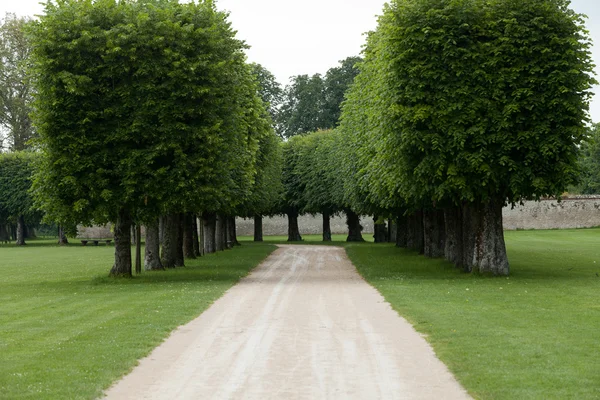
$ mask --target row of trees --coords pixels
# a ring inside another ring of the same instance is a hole
[[[564,0],[521,2],[510,0],[410,0],[393,2],[385,8],[377,29],[369,34],[363,60],[350,57],[325,75],[299,76],[283,91],[266,68],[245,63],[244,44],[236,39],[224,13],[217,11],[211,1],[183,5],[174,0],[131,2],[65,0],[58,5],[46,4],[46,14],[30,26],[36,122],[40,135],[36,150],[42,155],[31,189],[46,217],[67,226],[115,221],[116,257],[112,275],[131,275],[130,225],[147,225],[146,258],[149,270],[176,266],[199,254],[196,217],[201,216],[204,248],[209,253],[236,241],[233,216],[255,217],[256,239],[261,240],[261,216],[285,212],[289,219],[289,240],[301,240],[296,218],[302,213],[323,214],[324,240],[330,239],[329,216],[342,212],[347,216],[350,240],[362,240],[358,215],[374,215],[378,229],[384,219],[393,218],[398,229],[397,245],[414,248],[431,257],[444,256],[465,270],[509,274],[502,229],[501,208],[506,204],[560,194],[578,178],[577,151],[585,136],[592,66],[582,17],[572,12]],[[280,135],[289,139],[282,144],[272,129],[274,120]]]
[[[31,24],[33,80],[35,91],[34,116],[39,136],[37,144],[42,159],[33,180],[33,190],[39,207],[51,219],[66,225],[114,222],[115,260],[111,275],[132,275],[130,226],[134,223],[147,225],[147,252],[158,256],[159,216],[164,216],[161,261],[156,256],[146,267],[150,269],[174,267],[183,263],[183,249],[191,247],[188,255],[193,255],[193,215],[202,214],[207,251],[214,251],[217,243],[217,215],[233,215],[242,210],[246,213],[259,213],[269,195],[269,179],[276,169],[276,139],[265,104],[260,98],[253,68],[245,62],[244,43],[236,39],[225,13],[219,12],[211,1],[182,4],[175,0],[154,0],[131,2],[66,0],[58,4],[48,3],[40,20]]]
[[[444,256],[465,270],[508,274],[509,270],[502,230],[502,206],[528,199],[537,200],[544,196],[559,197],[568,186],[577,180],[577,148],[585,137],[590,88],[594,82],[589,41],[581,17],[568,8],[568,1],[464,0],[459,1],[407,0],[391,2],[385,9],[376,31],[370,33],[364,54],[365,60],[344,104],[340,128],[346,152],[346,189],[354,209],[363,213],[393,213],[401,216],[398,221],[399,244],[415,248],[431,256]]]

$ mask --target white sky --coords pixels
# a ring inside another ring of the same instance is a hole
[[[382,12],[384,0],[218,0],[218,8],[230,11],[230,19],[238,33],[238,38],[245,40],[252,47],[248,52],[249,61],[260,63],[274,74],[280,83],[286,84],[290,76],[304,74],[325,73],[328,69],[337,65],[338,61],[350,56],[358,55],[364,42],[363,33],[376,28],[376,16]],[[600,65],[600,0],[572,0],[571,7],[577,12],[586,14],[589,18],[587,24],[592,39],[598,43],[594,48],[593,54],[596,65]],[[38,0],[0,0],[0,16],[10,11],[21,15],[32,15],[41,13],[42,8]],[[593,99],[590,112],[594,122],[600,122],[600,94]],[[596,91],[600,93],[600,87],[596,87]]]

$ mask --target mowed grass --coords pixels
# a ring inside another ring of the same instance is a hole
[[[0,399],[90,399],[98,397],[110,384],[135,366],[138,359],[146,355],[177,327],[196,317],[276,248],[272,245],[247,243],[230,251],[222,252],[186,262],[186,267],[164,272],[143,273],[141,277],[130,279],[112,279],[107,276],[113,261],[114,246],[82,247],[79,243],[60,248],[49,242],[32,242],[21,249],[11,245],[0,244]]]
[[[412,323],[418,331],[426,335],[436,352],[471,395],[478,399],[600,399],[600,229],[562,230],[505,232],[511,270],[511,277],[493,277],[461,273],[448,263],[439,259],[433,260],[390,245],[346,245],[347,253],[365,279],[380,291],[398,312]]]

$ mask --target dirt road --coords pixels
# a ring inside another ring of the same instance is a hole
[[[341,248],[322,246],[281,246],[256,270],[234,287],[198,318],[177,330],[132,372],[117,383],[106,393],[108,399],[430,399],[466,399],[470,398],[436,357],[427,342],[383,300],[381,295],[359,276]]]

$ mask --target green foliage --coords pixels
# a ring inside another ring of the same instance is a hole
[[[303,207],[302,211],[311,214],[326,212],[331,215],[339,211],[343,206],[343,193],[342,178],[339,172],[340,166],[337,161],[337,142],[340,135],[334,131],[320,131],[294,138],[298,156],[294,171],[301,181],[300,186],[304,188],[301,193]]]
[[[251,193],[248,198],[239,208],[236,214],[243,217],[249,217],[257,215],[272,215],[276,213],[283,194],[282,171],[283,157],[282,152],[283,150],[280,139],[271,129],[270,134],[262,136],[259,143],[259,149],[257,157],[256,167],[257,173]]]
[[[0,23],[0,152],[5,145],[10,151],[21,151],[29,147],[29,140],[36,135],[29,116],[31,112],[32,90],[27,71],[31,49],[31,45],[24,29],[31,19],[18,17],[14,14],[7,13]],[[3,134],[6,134],[7,143],[3,143]]]
[[[272,120],[275,121],[278,113],[278,109],[283,99],[283,90],[279,82],[278,82],[273,74],[260,64],[251,63],[252,72],[259,84],[259,95],[267,107]]]
[[[594,124],[590,129],[587,138],[583,142],[580,149],[579,162],[581,172],[580,179],[580,184],[578,188],[583,194],[600,194],[600,124]]]
[[[409,0],[392,2],[385,10],[376,32],[370,34],[361,71],[344,108],[342,128],[347,141],[355,176],[349,190],[359,193],[370,203],[387,208],[402,207],[402,203],[418,207],[442,203],[483,202],[491,198],[505,199],[511,202],[561,194],[577,175],[576,157],[577,146],[585,134],[590,87],[593,83],[589,40],[583,26],[583,18],[567,8],[568,2],[560,0],[523,2],[514,0]]]
[[[300,75],[292,78],[292,83],[285,88],[282,105],[277,116],[278,131],[282,137],[288,138],[292,136],[323,130],[332,129],[337,126],[340,113],[341,104],[344,99],[344,94],[350,86],[358,72],[354,65],[361,59],[358,57],[350,57],[341,61],[339,67],[330,68],[324,77],[319,74],[311,75]]]
[[[197,317],[227,290],[275,250],[275,246],[247,243],[230,251],[186,261],[186,267],[159,272],[146,273],[132,279],[116,280],[105,277],[106,264],[110,263],[115,249],[109,246],[83,247],[78,242],[68,246],[56,246],[56,239],[47,242],[31,241],[26,250],[10,245],[0,244],[0,272],[3,277],[0,283],[0,347],[0,391],[2,399],[92,399],[101,397],[102,391],[134,367],[140,359],[147,355],[178,327]]]
[[[283,192],[278,209],[283,213],[298,212],[305,206],[303,192],[304,194],[304,181],[302,177],[298,172],[297,166],[300,160],[301,154],[301,148],[304,138],[301,136],[294,136],[287,141],[281,143],[283,160],[282,173]]]
[[[44,15],[32,28],[35,80],[37,92],[35,117],[40,134],[39,145],[44,156],[34,184],[38,201],[54,219],[66,221],[99,222],[115,220],[120,209],[125,209],[143,219],[152,218],[166,209],[217,210],[234,207],[248,196],[256,173],[255,165],[259,139],[269,129],[264,120],[264,106],[257,97],[257,88],[249,66],[245,64],[244,44],[235,38],[226,14],[216,11],[212,2],[178,4],[176,0],[151,0],[140,2],[117,2],[110,0],[91,2],[68,0],[57,3],[47,3]]]
[[[40,212],[34,208],[33,201],[30,190],[32,185],[31,178],[35,167],[35,163],[39,158],[37,154],[28,152],[16,152],[14,153],[6,153],[0,154],[0,224],[8,222],[13,222],[20,216],[24,216],[26,223],[31,224],[37,224],[41,217]]]

